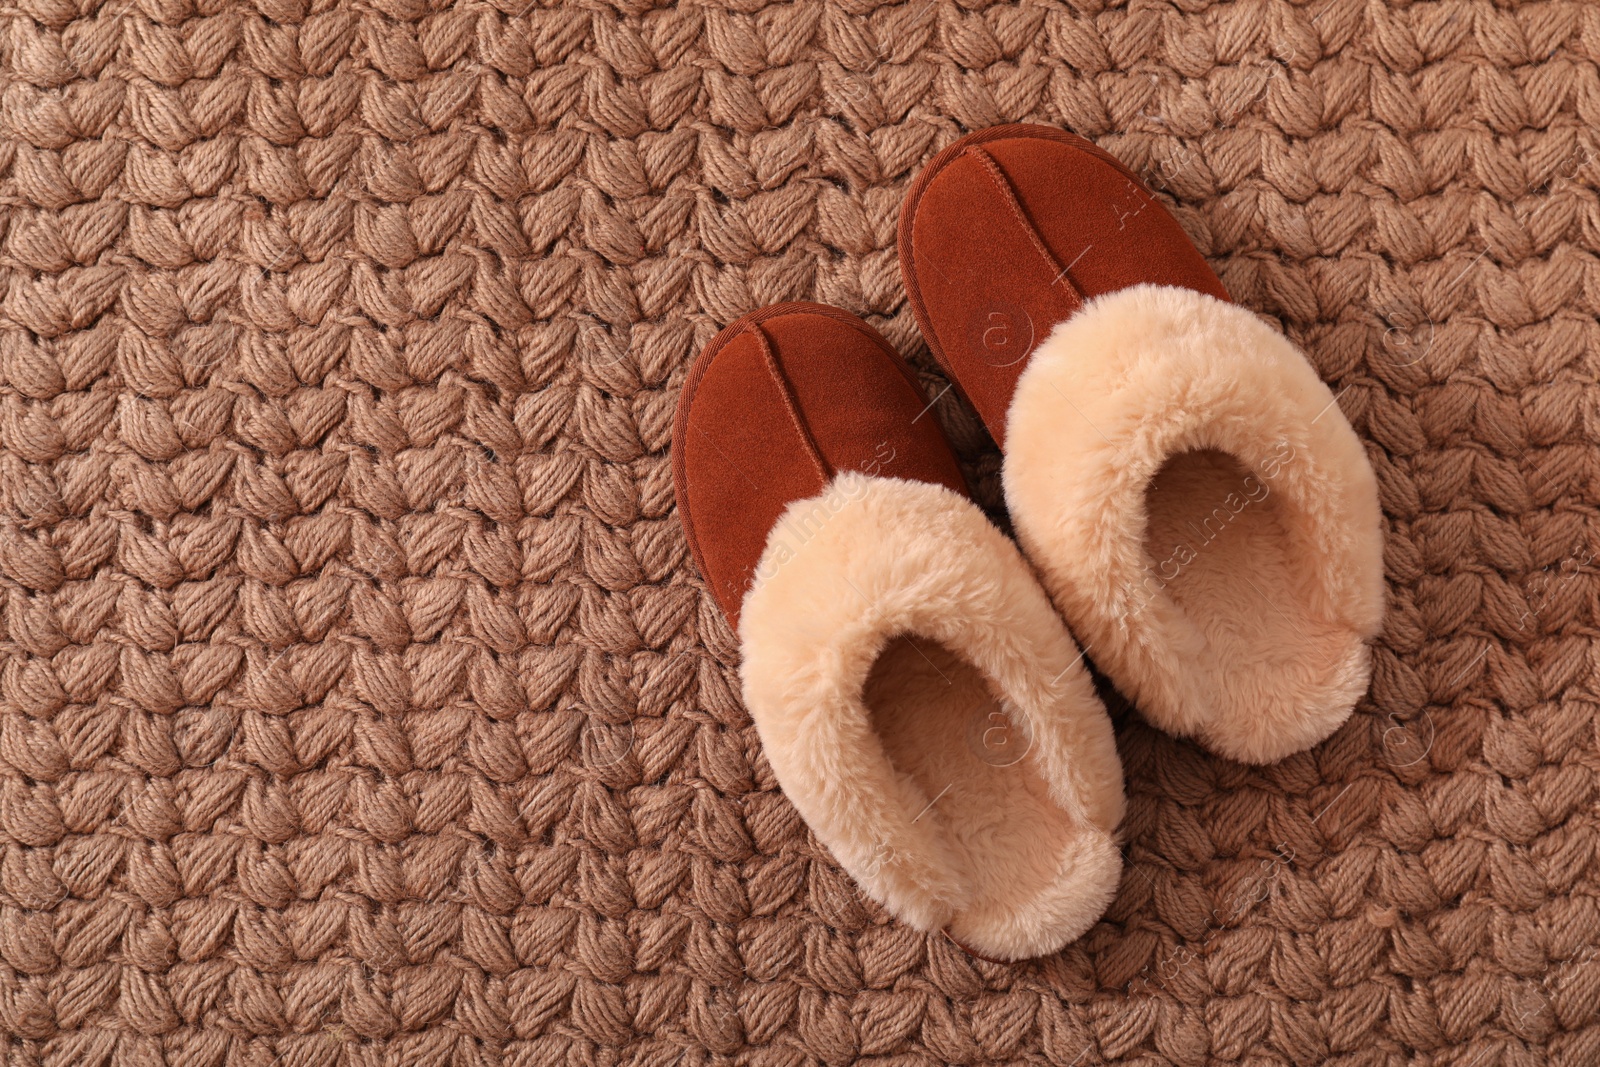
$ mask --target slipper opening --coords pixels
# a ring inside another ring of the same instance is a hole
[[[1054,947],[1049,931],[1073,928],[1073,915],[1099,884],[1116,880],[1122,863],[1110,836],[1058,803],[1047,780],[1030,717],[996,691],[976,666],[938,642],[907,634],[891,639],[872,667],[863,691],[874,731],[896,773],[908,777],[928,803],[913,819],[934,822],[964,891],[965,905],[952,919],[952,931],[960,942],[997,957],[1031,956]]]
[[[1366,685],[1366,646],[1345,622],[1323,609],[1337,595],[1323,583],[1323,544],[1308,530],[1313,521],[1277,485],[1282,467],[1274,461],[1258,472],[1221,449],[1196,449],[1168,457],[1145,490],[1144,570],[1128,611],[1138,614],[1157,596],[1170,602],[1174,623],[1189,629],[1195,639],[1179,646],[1202,650],[1187,667],[1209,677],[1209,688],[1219,694],[1220,716],[1227,717],[1229,707],[1247,711],[1213,734],[1241,758],[1257,760],[1314,745],[1338,727]],[[1289,463],[1296,457],[1287,444],[1276,453]]]
[[[1192,290],[1142,285],[1100,297],[1051,333],[1025,371],[1009,414],[1006,493],[1017,534],[1068,621],[1112,680],[1156,725],[1247,763],[1269,762],[1316,744],[1343,723],[1368,684],[1370,640],[1382,620],[1382,529],[1375,478],[1362,446],[1316,372],[1284,337],[1244,309]]]
[[[1112,733],[1075,647],[1015,547],[964,496],[930,484],[844,474],[815,501],[798,501],[774,529],[768,552],[784,561],[764,571],[747,599],[741,621],[744,693],[775,774],[802,816],[864,890],[901,919],[922,930],[946,929],[982,955],[1013,960],[1052,952],[1074,939],[1098,919],[1114,894],[1122,863],[1112,838],[1122,813],[1121,775]],[[820,511],[827,522],[799,521]]]

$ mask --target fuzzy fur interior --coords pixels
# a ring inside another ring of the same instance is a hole
[[[982,955],[1015,960],[1051,952],[1076,938],[1099,918],[1114,896],[1122,865],[1114,835],[1124,809],[1121,770],[1110,724],[1072,640],[1019,552],[968,499],[933,484],[844,473],[817,497],[792,504],[771,534],[740,620],[744,696],[779,782],[811,828],[866,891],[902,920],[924,931],[941,928]]]
[[[1088,654],[1153,723],[1235,759],[1266,763],[1317,744],[1344,722],[1369,683],[1369,640],[1380,629],[1384,599],[1381,520],[1374,474],[1360,443],[1325,384],[1285,337],[1242,308],[1186,289],[1139,285],[1098,298],[1053,331],[1031,358],[1009,410],[1004,478],[1007,501],[1019,539]]]

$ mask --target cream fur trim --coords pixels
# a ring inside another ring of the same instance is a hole
[[[1019,539],[1088,655],[1154,724],[1237,759],[1264,763],[1309,747],[1338,729],[1368,685],[1370,667],[1366,641],[1379,631],[1384,603],[1381,520],[1374,474],[1361,445],[1330,392],[1301,354],[1283,336],[1240,307],[1185,289],[1139,285],[1098,298],[1053,331],[1030,359],[1009,410],[1003,484]]]
[[[1018,551],[969,500],[933,484],[844,473],[817,497],[793,503],[773,531],[741,615],[743,693],[778,781],[815,833],[867,892],[902,920],[922,930],[944,929],[982,955],[1019,959],[1052,951],[1073,940],[1097,920],[1113,898],[1122,865],[1113,836],[1123,812],[1122,777],[1111,727],[1072,640]],[[999,768],[979,757],[960,722],[1008,700],[1030,745],[1021,762]]]

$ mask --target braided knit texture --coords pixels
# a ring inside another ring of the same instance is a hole
[[[13,0],[0,8],[0,1028],[7,1065],[513,1064],[522,1067],[1031,1063],[1528,1065],[1600,1063],[1595,692],[1600,306],[1600,6],[1575,2],[1194,0],[996,4],[821,2],[533,7],[514,0]],[[1104,922],[1055,958],[993,965],[885,919],[814,842],[776,786],[736,692],[737,644],[697,577],[674,513],[667,444],[686,363],[720,325],[767,302],[816,298],[863,314],[925,369],[930,399],[993,506],[998,458],[928,364],[898,277],[893,226],[918,165],[966,130],[1006,121],[1044,121],[1089,135],[1147,177],[1243,304],[1278,321],[1312,358],[1371,452],[1385,507],[1390,610],[1370,693],[1349,725],[1315,751],[1260,770],[1228,764],[1116,713],[1131,795],[1123,889]]]

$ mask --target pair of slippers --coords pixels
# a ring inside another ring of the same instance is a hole
[[[740,635],[743,694],[779,783],[821,841],[869,894],[915,928],[942,931],[976,955],[1008,961],[1052,952],[1079,936],[1110,906],[1123,866],[1115,837],[1125,804],[1112,727],[1085,665],[1085,654],[1152,724],[1234,759],[1263,764],[1310,747],[1336,730],[1366,688],[1384,597],[1376,480],[1360,443],[1317,373],[1281,334],[1235,304],[1176,222],[1132,173],[1088,141],[1052,128],[1007,125],[965,137],[935,157],[911,188],[898,231],[901,267],[916,319],[935,357],[999,444],[1014,543],[977,508],[913,372],[881,335],[846,311],[798,302],[761,309],[720,331],[690,370],[673,427],[673,469],[679,515],[707,586]]]

